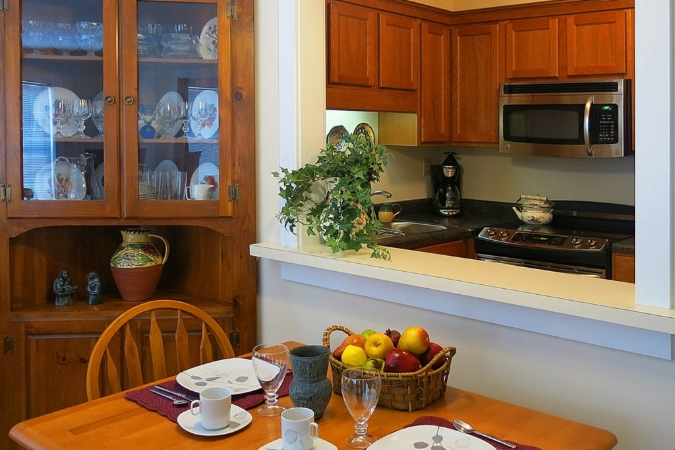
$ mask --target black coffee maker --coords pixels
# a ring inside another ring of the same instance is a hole
[[[447,156],[441,165],[431,165],[431,171],[433,186],[433,196],[432,200],[433,210],[438,214],[444,216],[455,216],[459,214],[461,210],[461,196],[460,191],[461,173],[462,169],[454,157],[455,152],[446,152]]]

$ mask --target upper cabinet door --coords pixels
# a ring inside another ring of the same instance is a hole
[[[328,82],[342,84],[371,87],[377,84],[378,46],[377,13],[369,9],[349,4],[337,3],[329,3],[328,21],[327,25],[329,36]]]
[[[449,143],[451,136],[450,128],[451,106],[451,51],[450,44],[451,38],[450,27],[430,22],[422,22],[421,53],[421,76],[419,126],[420,143]]]
[[[627,73],[628,64],[629,40],[630,33],[626,31],[632,30],[632,14],[627,11],[619,10],[575,15],[567,17],[567,75],[623,75]]]
[[[529,78],[559,77],[559,55],[558,18],[535,18],[518,20],[507,22],[505,27],[506,63],[506,79]]]
[[[117,32],[117,2],[65,0],[22,0],[8,11],[5,39],[7,91],[13,93],[7,104],[6,171],[8,190],[7,212],[9,217],[114,217],[119,215],[120,193],[117,183],[104,184],[103,179],[119,178],[118,154],[118,112],[117,65],[115,43]]]
[[[417,90],[419,86],[420,48],[420,21],[414,18],[384,13],[380,13],[379,58],[379,87],[412,90]]]

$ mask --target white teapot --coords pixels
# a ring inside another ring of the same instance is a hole
[[[552,211],[554,204],[545,197],[533,195],[521,195],[515,206],[512,208],[519,219],[528,224],[547,224],[551,222],[553,218],[553,214]]]

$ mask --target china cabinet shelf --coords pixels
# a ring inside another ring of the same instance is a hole
[[[217,65],[218,61],[217,59],[200,59],[192,58],[194,59],[176,58],[147,58],[139,58],[139,63],[167,64],[176,65],[176,64],[183,65]]]
[[[69,61],[73,62],[77,61],[79,62],[84,61],[101,63],[103,58],[99,55],[91,56],[85,54],[77,55],[68,55],[45,53],[35,54],[37,53],[23,53],[22,58],[25,59],[43,60],[56,61]]]

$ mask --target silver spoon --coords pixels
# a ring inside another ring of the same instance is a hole
[[[150,392],[168,399],[173,401],[173,406],[174,406],[178,407],[187,405],[189,402],[186,400],[180,399],[176,399],[173,397],[156,390],[150,388]]]
[[[472,426],[465,422],[455,419],[453,422],[454,427],[459,431],[463,433],[470,434],[474,434],[501,444],[508,447],[514,449],[518,447],[513,444],[504,441],[496,437],[486,434],[485,434],[473,429]]]

